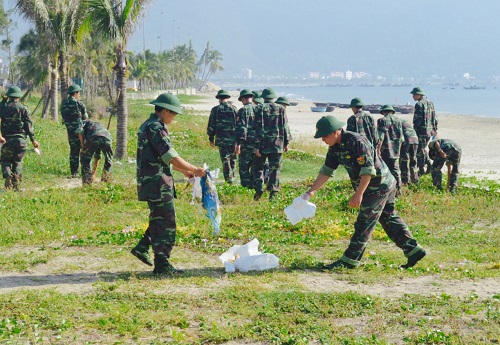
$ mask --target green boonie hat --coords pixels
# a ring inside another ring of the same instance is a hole
[[[416,87],[409,93],[414,94],[425,95],[424,91],[419,87]]]
[[[330,116],[324,116],[317,121],[316,126],[316,132],[314,136],[315,139],[320,138],[328,135],[343,127],[346,123],[339,121],[336,117],[328,115]]]
[[[80,86],[76,84],[72,84],[72,85],[68,87],[67,94],[70,94],[81,91],[82,90]]]
[[[394,108],[390,105],[386,104],[385,106],[384,104],[380,110],[380,114],[382,114],[382,112],[387,111],[392,111],[392,113],[396,113],[395,112]]]
[[[261,92],[257,91],[252,91],[253,95],[254,93],[254,98],[261,98]]]
[[[282,104],[289,106],[290,104],[289,100],[285,97],[284,96],[280,96],[275,102],[275,103]]]
[[[365,105],[363,101],[360,98],[356,97],[351,100],[349,107],[356,107],[360,108],[364,106]]]
[[[222,89],[218,91],[216,96],[214,97],[218,99],[223,98],[229,98],[231,97],[228,91]]]
[[[164,93],[159,95],[156,99],[150,102],[149,103],[162,108],[167,109],[178,114],[182,114],[182,111],[180,101],[175,95],[168,93]]]
[[[20,98],[24,95],[23,94],[20,88],[16,86],[13,86],[9,88],[6,94],[6,96],[12,97],[15,98]]]
[[[275,92],[272,88],[265,88],[262,92],[261,97],[265,99],[272,99],[277,98],[277,96]]]
[[[238,101],[241,101],[242,98],[246,96],[249,96],[254,97],[254,93],[250,90],[248,89],[244,89],[240,91],[240,95],[239,96]]]
[[[264,99],[260,97],[254,97],[253,100],[253,102],[260,104],[263,104],[264,103]]]

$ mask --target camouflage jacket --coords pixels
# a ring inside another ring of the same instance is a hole
[[[238,145],[242,145],[246,147],[253,146],[253,135],[252,130],[255,116],[254,111],[255,105],[248,103],[238,110],[236,122],[236,139]]]
[[[404,119],[400,119],[401,125],[402,125],[403,133],[404,143],[409,144],[418,144],[418,137],[414,129],[412,124],[408,121]]]
[[[423,98],[416,103],[415,108],[413,120],[413,126],[418,136],[432,136],[436,135],[438,128],[438,121],[435,112],[434,104],[427,99]]]
[[[329,147],[324,165],[320,168],[320,173],[328,176],[332,176],[334,171],[338,168],[339,165],[343,165],[347,171],[354,189],[358,187],[362,175],[371,175],[372,177],[368,186],[364,194],[377,193],[382,189],[388,189],[395,181],[385,163],[376,155],[373,147],[366,138],[357,133],[346,131],[342,131],[341,143]]]
[[[282,105],[267,101],[264,103],[258,105],[255,109],[255,118],[252,130],[254,134],[254,148],[259,149],[260,153],[282,153],[284,148],[288,146],[289,143],[292,139],[288,125],[288,122],[285,109]]]
[[[222,102],[222,103],[212,108],[208,122],[207,131],[208,136],[211,143],[215,142],[216,146],[222,147],[233,146],[236,142],[236,128],[237,108],[226,102]]]
[[[393,114],[388,114],[383,117],[377,120],[377,127],[378,139],[379,143],[382,143],[381,147],[381,151],[382,157],[386,158],[395,159],[399,158],[400,154],[400,150],[403,139],[403,132],[402,125],[399,119]]]
[[[67,99],[63,100],[61,107],[61,112],[63,120],[65,124],[67,123],[76,122],[83,119],[84,120],[88,119],[88,117],[85,106],[81,101],[77,99],[70,95]]]
[[[91,142],[95,139],[101,138],[105,138],[112,142],[112,137],[109,131],[105,127],[105,126],[98,122],[90,121],[92,120],[88,120],[84,122],[83,126],[79,128],[76,132],[78,134],[82,133],[85,139],[85,142]]]
[[[462,150],[460,146],[457,143],[450,139],[439,139],[433,141],[429,143],[429,156],[432,160],[435,157],[440,157],[440,155],[437,150],[435,146],[435,142],[438,142],[441,149],[447,156],[450,156],[457,153],[461,154]]]
[[[140,127],[138,132],[137,161],[137,181],[138,199],[141,201],[147,201],[156,202],[173,200],[174,196],[174,182],[171,171],[170,165],[170,161],[174,158],[178,156],[172,145],[166,125],[153,113]]]
[[[34,137],[33,124],[30,118],[27,107],[17,101],[9,100],[10,101],[0,103],[1,132],[3,137],[7,140],[10,138],[20,138],[25,140],[28,136],[31,141],[35,141]]]
[[[348,118],[347,123],[346,130],[359,133],[361,135],[366,137],[371,144],[375,147],[377,143],[375,123],[372,116],[366,112],[361,110]]]

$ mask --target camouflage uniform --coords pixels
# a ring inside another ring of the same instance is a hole
[[[431,137],[437,135],[438,123],[435,111],[434,104],[426,98],[423,98],[416,103],[413,120],[413,127],[417,134],[419,142],[418,143],[417,162],[419,170],[419,174],[422,175],[425,173],[424,169],[426,165],[430,165],[429,158],[426,149]]]
[[[346,130],[349,131],[356,132],[363,136],[367,138],[370,143],[376,148],[377,143],[376,134],[376,129],[374,120],[372,116],[366,112],[360,110],[348,118],[347,123]]]
[[[284,149],[292,139],[289,129],[285,108],[281,105],[274,103],[270,99],[266,99],[264,103],[257,106],[255,110],[255,118],[253,127],[253,131],[255,135],[254,148],[259,150],[261,157],[254,156],[254,168],[253,173],[255,193],[262,193],[265,179],[264,167],[267,159],[269,165],[270,172],[269,179],[267,183],[267,190],[274,194],[280,190],[280,180],[279,180],[282,161],[282,156]]]
[[[138,137],[137,160],[137,178],[138,200],[147,201],[150,211],[148,228],[136,248],[144,252],[148,251],[151,244],[155,255],[155,270],[162,270],[162,265],[166,264],[175,243],[176,235],[176,221],[174,205],[175,189],[170,165],[170,161],[179,155],[172,146],[167,128],[154,112],[139,128]]]
[[[5,188],[13,188],[19,191],[19,186],[22,179],[22,173],[23,161],[27,148],[27,136],[33,142],[35,142],[32,122],[29,116],[27,107],[15,100],[10,99],[6,102],[0,103],[1,132],[6,141],[1,148],[1,160],[2,174],[5,180]]]
[[[236,124],[236,136],[237,144],[241,145],[239,159],[239,173],[242,187],[253,188],[252,165],[255,156],[253,144],[253,135],[251,131],[252,129],[255,116],[254,111],[255,105],[248,103],[238,110]]]
[[[377,120],[378,140],[381,144],[381,157],[388,167],[390,171],[396,180],[397,186],[397,191],[399,191],[401,186],[401,176],[399,163],[401,144],[403,140],[403,132],[401,123],[397,117],[393,114],[390,113]]]
[[[450,192],[454,192],[458,184],[459,167],[462,153],[461,147],[455,142],[449,139],[438,139],[429,143],[429,155],[433,162],[431,172],[433,183],[438,189],[442,190],[442,174],[441,170],[444,164],[447,163],[451,164],[452,168],[448,183]],[[437,141],[441,149],[446,155],[446,158],[442,158],[435,145]]]
[[[236,154],[235,150],[236,142],[236,128],[237,108],[224,101],[220,104],[212,108],[208,122],[207,133],[209,137],[209,141],[219,147],[219,151],[222,164],[225,181],[232,184],[235,178]]]
[[[91,168],[90,164],[93,156],[95,160],[100,160],[101,156],[101,151],[104,155],[105,161],[101,181],[106,183],[109,179],[111,174],[113,153],[112,148],[112,137],[109,131],[101,123],[88,120],[75,132],[78,134],[82,134],[84,138],[84,145],[82,149],[80,160],[81,164],[82,180],[84,184],[88,184],[92,183]]]
[[[418,183],[419,179],[417,168],[417,157],[418,141],[418,137],[411,123],[404,119],[400,119],[403,131],[404,140],[401,146],[400,165],[402,184],[407,184],[411,181],[413,183]]]
[[[378,220],[379,221],[387,235],[397,246],[403,250],[405,256],[410,259],[413,255],[420,255],[423,249],[413,237],[407,225],[395,210],[395,200],[396,186],[394,178],[383,161],[376,156],[372,145],[363,137],[356,133],[343,130],[340,144],[330,146],[323,167],[319,170],[322,175],[332,176],[339,165],[343,165],[349,174],[353,188],[357,188],[361,180],[361,175],[371,175],[371,180],[363,195],[359,213],[354,225],[355,231],[351,238],[350,243],[340,260],[349,267],[359,267],[360,262]]]
[[[64,123],[67,129],[68,140],[70,148],[70,157],[69,155],[71,175],[74,176],[78,173],[81,144],[77,133],[76,132],[83,124],[83,120],[89,119],[85,107],[81,101],[70,95],[70,96],[61,103],[61,112]]]

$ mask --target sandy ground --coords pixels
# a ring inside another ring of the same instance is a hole
[[[461,173],[467,176],[473,176],[500,181],[500,151],[494,148],[500,147],[500,118],[493,118],[463,115],[445,114],[438,113],[439,128],[438,137],[455,140],[462,148]],[[309,108],[315,105],[309,101],[289,99],[290,101],[299,102],[297,106],[287,106],[287,113],[291,132],[295,141],[316,141],[320,145],[320,140],[312,139],[315,132],[315,125],[318,119],[325,115],[333,115],[345,122],[352,113],[351,109],[337,108],[331,113],[314,113]],[[184,104],[186,108],[193,109],[209,115],[210,109],[218,103],[215,97],[215,92],[208,94],[199,94],[206,97],[204,101],[194,104]],[[232,96],[230,100],[239,109],[243,105],[237,100],[238,92],[231,92]],[[413,115],[409,114],[395,114],[398,116],[412,121]],[[378,114],[374,115],[375,121],[382,116]]]

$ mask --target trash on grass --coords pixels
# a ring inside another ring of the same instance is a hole
[[[228,273],[235,272],[237,269],[241,272],[256,271],[261,271],[279,267],[279,259],[273,254],[262,253],[258,251],[259,240],[254,239],[253,240],[244,245],[235,245],[219,257],[225,267],[225,271]]]
[[[310,218],[314,217],[316,209],[316,205],[306,200],[301,197],[294,198],[293,204],[283,209],[286,215],[288,220],[294,225],[300,222],[304,218]]]

